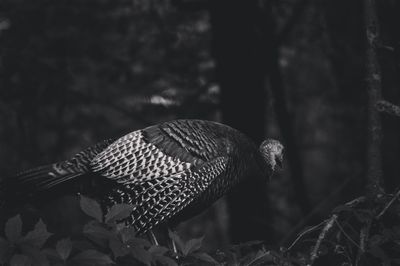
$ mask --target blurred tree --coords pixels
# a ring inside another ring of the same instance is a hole
[[[78,0],[53,2],[45,0],[31,1],[4,0],[0,2],[0,121],[3,125],[0,129],[0,151],[2,178],[12,175],[17,170],[63,159],[77,151],[107,137],[117,136],[157,121],[176,118],[178,113],[189,115],[186,111],[191,108],[191,117],[196,117],[203,102],[208,106],[215,101],[216,96],[208,90],[212,86],[210,77],[213,70],[213,62],[208,51],[209,27],[207,12],[181,13],[167,1],[160,2],[143,0],[131,1],[98,0],[86,2]],[[57,230],[67,230],[79,221],[76,202],[71,197],[45,207],[44,216],[53,216]],[[56,210],[67,210],[62,214],[54,214]],[[207,116],[215,108],[208,108]],[[188,97],[191,103],[185,104]]]
[[[296,137],[294,122],[295,115],[289,111],[286,87],[280,64],[281,55],[280,50],[279,41],[283,40],[290,31],[291,24],[295,23],[295,20],[307,2],[305,1],[299,1],[293,9],[293,13],[284,26],[279,34],[277,32],[275,18],[272,11],[273,5],[268,1],[264,13],[266,29],[264,34],[268,36],[269,40],[267,49],[268,53],[267,57],[269,77],[268,79],[274,101],[274,108],[282,136],[285,142],[285,153],[290,171],[290,175],[293,186],[294,193],[298,206],[304,215],[308,214],[311,209],[308,193],[304,179],[304,173],[303,162],[298,145],[299,140]]]
[[[332,121],[337,124],[336,138],[339,144],[332,147],[335,156],[331,164],[339,166],[331,174],[331,180],[338,179],[342,180],[354,176],[358,177],[353,182],[352,189],[346,190],[347,195],[344,197],[349,197],[355,193],[362,193],[365,182],[364,176],[366,163],[365,159],[366,147],[366,137],[365,132],[367,125],[367,117],[364,111],[367,100],[365,90],[364,73],[365,55],[365,46],[362,5],[361,1],[349,2],[348,1],[325,1],[326,5],[317,5],[317,8],[321,8],[323,15],[325,45],[323,45],[323,50],[328,61],[334,83],[334,90],[328,92],[329,102],[333,109]],[[346,4],[346,8],[342,7]]]
[[[213,54],[216,59],[216,72],[218,81],[221,88],[221,107],[223,122],[244,132],[257,142],[261,142],[265,135],[266,105],[265,81],[267,69],[267,41],[260,29],[262,17],[257,1],[225,0],[213,1],[210,8],[213,37]],[[252,239],[261,239],[269,242],[274,240],[273,234],[268,224],[269,213],[268,208],[268,198],[266,194],[267,179],[262,185],[255,182],[249,182],[240,187],[238,191],[229,196],[230,229],[232,240],[236,242],[240,242]]]
[[[400,34],[398,30],[398,26],[400,22],[400,16],[398,16],[400,9],[400,1],[377,1],[379,19],[381,23],[381,33],[382,45],[378,51],[379,58],[382,66],[383,98],[388,99],[392,102],[398,104],[400,103],[400,92],[399,88],[400,84]],[[383,168],[386,188],[388,192],[393,192],[394,189],[400,185],[398,177],[400,174],[400,164],[397,162],[400,157],[400,138],[398,137],[400,133],[400,121],[395,117],[384,115],[382,119],[383,129],[384,133],[383,138]]]

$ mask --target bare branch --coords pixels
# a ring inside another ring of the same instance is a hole
[[[322,221],[322,222],[305,230],[299,234],[299,235],[287,249],[288,250],[290,250],[305,234],[306,236],[306,234],[318,229],[319,227],[325,223],[325,221]]]
[[[317,258],[318,256],[318,252],[322,242],[325,238],[326,235],[330,229],[331,229],[338,217],[338,215],[337,214],[333,214],[330,219],[327,220],[325,225],[321,232],[315,245],[311,253],[310,260],[310,264],[309,262],[308,266],[311,266]]]
[[[314,207],[312,211],[303,218],[301,220],[280,242],[280,245],[283,246],[288,240],[292,239],[292,235],[298,235],[300,230],[306,226],[313,219],[317,216],[317,214],[324,210],[338,195],[343,189],[347,187],[352,180],[359,175],[354,175],[354,176],[346,179],[337,187],[326,197],[318,205]],[[292,243],[288,249],[295,245],[298,240],[311,229],[310,228],[305,231],[300,233],[300,235],[296,237],[296,240]],[[323,222],[313,227],[312,228],[321,226],[325,222]],[[357,200],[359,199],[354,199]]]
[[[395,52],[395,48],[394,47],[382,44],[381,44],[377,47],[379,48],[386,51],[391,52]]]
[[[387,101],[383,100],[377,102],[376,107],[379,112],[382,112],[397,116],[399,116],[400,118],[400,106],[395,105]]]
[[[367,71],[366,75],[368,99],[368,140],[367,163],[368,167],[367,172],[367,195],[374,199],[383,193],[382,184],[382,157],[381,153],[382,133],[381,119],[378,111],[376,108],[376,103],[381,100],[382,84],[382,78],[381,71],[377,56],[377,45],[379,42],[379,25],[376,10],[376,5],[375,0],[364,0],[364,17],[366,29],[367,48],[366,49]]]
[[[362,256],[365,252],[369,235],[369,234],[370,229],[372,222],[371,218],[368,223],[364,226],[362,228],[360,232],[360,240],[359,247],[356,259],[355,265],[358,266],[360,262]]]
[[[393,197],[385,206],[382,210],[376,217],[376,219],[380,219],[388,209],[400,196],[400,190],[398,190],[396,194]]]
[[[357,247],[360,248],[360,246],[348,235],[344,229],[340,224],[339,222],[335,221],[335,222],[339,229],[345,237]]]
[[[366,200],[367,199],[363,196],[362,196],[360,197],[359,197],[353,200],[346,203],[344,204],[348,207],[352,208],[360,204],[360,203],[364,203]]]

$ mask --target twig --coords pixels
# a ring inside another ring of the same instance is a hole
[[[397,192],[389,202],[383,209],[376,217],[376,219],[380,219],[387,210],[400,196],[400,190],[397,191]]]
[[[377,102],[376,107],[379,112],[383,112],[386,113],[400,117],[400,106],[398,106],[387,101],[383,100]]]
[[[348,235],[344,229],[337,220],[335,222],[337,226],[338,226],[340,231],[343,233],[346,238],[356,246],[359,248],[360,248],[359,244],[358,244]]]
[[[289,240],[290,240],[293,235],[298,234],[299,230],[309,223],[309,221],[315,217],[317,213],[324,209],[324,207],[326,207],[328,203],[331,203],[334,198],[353,180],[358,175],[354,175],[354,176],[346,179],[338,186],[326,197],[318,205],[314,207],[312,211],[309,213],[303,218],[302,218],[300,222],[296,224],[294,228],[280,241],[280,246],[282,246]]]
[[[323,224],[326,222],[324,221],[322,221],[322,222],[305,230],[298,235],[298,236],[293,242],[287,249],[288,250],[290,250],[304,235],[315,230]]]
[[[364,18],[366,30],[366,58],[367,64],[366,68],[367,72],[366,73],[368,101],[368,111],[367,162],[368,167],[367,172],[367,194],[369,198],[374,199],[378,198],[383,192],[382,183],[383,185],[382,174],[382,157],[381,153],[382,133],[381,119],[376,107],[377,102],[381,100],[382,88],[382,76],[380,67],[377,56],[377,45],[379,42],[379,23],[376,12],[376,5],[375,0],[364,0]]]
[[[379,47],[377,48],[380,48],[387,51],[391,52],[395,52],[395,48],[393,47],[381,44],[377,46]]]
[[[310,263],[306,266],[311,266],[314,262],[315,260],[318,256],[318,252],[322,242],[324,239],[329,230],[331,229],[336,220],[337,220],[338,216],[337,214],[333,214],[329,220],[327,220],[325,225],[321,232],[315,245],[311,253],[310,259]]]
[[[360,196],[362,197],[359,197],[353,200],[346,203],[344,204],[348,207],[352,208],[366,201],[366,197],[364,196]]]
[[[369,231],[371,226],[372,220],[370,219],[366,225],[361,229],[360,234],[360,242],[358,251],[356,259],[355,265],[358,266],[362,255],[364,254],[366,249],[367,241],[369,237]]]
[[[267,256],[271,256],[272,255],[270,251],[266,251],[266,252],[258,256],[253,259],[247,264],[244,265],[246,266],[250,266],[257,261]]]

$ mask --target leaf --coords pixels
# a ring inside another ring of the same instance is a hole
[[[382,262],[386,263],[382,265],[390,265],[390,260],[386,253],[385,252],[382,248],[377,246],[374,246],[370,248],[370,252],[374,257],[379,258]]]
[[[160,265],[158,264],[164,265],[171,266],[178,266],[177,262],[171,258],[168,257],[163,254],[165,254],[170,250],[166,247],[154,245],[149,248],[148,252],[151,253],[153,260],[152,258],[152,262],[156,265]],[[159,264],[156,263],[153,262],[159,262]]]
[[[161,256],[168,252],[169,250],[168,248],[161,246],[154,245],[150,247],[148,251],[153,255],[156,256]]]
[[[142,248],[131,248],[130,251],[131,255],[136,259],[141,262],[147,265],[150,265],[152,258],[150,252]]]
[[[49,259],[53,261],[59,261],[60,258],[59,255],[55,249],[51,248],[46,248],[42,250],[42,253]]]
[[[95,249],[93,243],[90,242],[85,240],[74,240],[73,242],[72,240],[72,245],[73,249],[75,249],[81,251],[91,249]]]
[[[125,222],[121,221],[122,222],[112,223],[106,224],[111,227],[116,231],[119,232],[125,228],[129,228],[125,225]]]
[[[78,264],[91,265],[105,265],[112,264],[113,262],[109,256],[98,251],[94,250],[86,250],[74,256],[71,260],[71,262],[75,262],[70,264],[72,265],[76,265],[74,263]]]
[[[185,244],[184,243],[181,239],[176,233],[169,230],[168,229],[169,233],[168,231],[169,237],[170,237],[172,241],[174,241],[179,251],[183,252]]]
[[[90,222],[85,225],[83,230],[84,234],[100,239],[109,239],[115,236],[114,235],[111,231],[110,231],[105,228],[100,224],[99,224],[95,221],[91,222]]]
[[[128,241],[127,242],[128,245],[136,247],[150,247],[151,245],[151,244],[148,240],[140,238],[134,237],[136,238],[133,238]]]
[[[257,240],[251,240],[253,241],[249,241],[241,243],[237,245],[236,246],[240,248],[249,248],[253,246],[260,245],[264,242],[263,241]]]
[[[115,238],[114,238],[109,241],[109,247],[111,250],[115,258],[121,257],[126,255],[129,254],[130,251],[129,250],[124,243],[122,243],[119,239]]]
[[[5,235],[10,242],[12,243],[16,243],[21,237],[22,225],[22,221],[20,215],[16,215],[8,220],[5,225]]]
[[[107,239],[103,239],[97,238],[94,236],[88,236],[88,239],[96,245],[92,248],[96,249],[96,247],[99,247],[104,248],[108,247],[109,240]],[[82,251],[87,249],[81,249]],[[91,247],[90,249],[92,249]]]
[[[191,253],[200,249],[203,241],[204,237],[203,237],[196,239],[192,239],[186,242],[182,251],[183,255],[186,256]]]
[[[134,206],[130,204],[117,204],[113,206],[112,206],[110,210],[108,212],[105,217],[105,222],[107,223],[111,223],[115,222],[119,220],[122,220],[129,217],[133,210]]]
[[[39,219],[39,220],[36,224],[33,230],[29,232],[23,237],[22,242],[29,245],[36,247],[40,249],[52,234],[47,231],[47,227],[41,219]]]
[[[16,254],[11,258],[9,266],[30,266],[32,265],[29,257],[20,254]]]
[[[30,245],[24,244],[20,244],[19,247],[23,254],[29,257],[31,262],[33,265],[48,266],[49,264],[48,260],[46,256],[45,252],[43,252],[37,247]]]
[[[195,258],[202,261],[210,263],[215,265],[219,265],[219,263],[213,258],[209,255],[205,253],[194,253],[196,254],[191,255]]]
[[[248,250],[249,249],[255,249],[254,245],[255,246],[259,245],[263,243],[263,241],[255,240],[251,240],[253,241],[249,241],[241,243],[234,245],[231,246],[230,249],[237,253],[241,252],[244,249]]]
[[[269,262],[273,261],[274,257],[272,256],[270,251],[266,251],[262,249],[263,250],[259,250],[254,254],[255,253],[251,253],[243,258],[241,258],[241,265],[248,265],[246,266],[254,265],[263,265],[267,262]]]
[[[80,206],[83,212],[89,216],[95,219],[99,222],[103,222],[102,221],[103,214],[99,203],[92,199],[88,198],[84,196],[81,196],[80,202]]]
[[[125,243],[130,240],[136,237],[136,232],[134,228],[135,227],[126,227],[126,226],[120,230],[119,233],[121,237],[122,242]]]
[[[174,260],[171,258],[164,256],[159,256],[154,260],[160,262],[161,265],[174,266],[178,266],[178,263]],[[155,264],[158,265],[160,264]]]
[[[67,259],[70,255],[72,248],[72,243],[70,239],[68,238],[64,239],[62,239],[57,242],[56,246],[56,250],[59,255],[63,261],[67,260]]]

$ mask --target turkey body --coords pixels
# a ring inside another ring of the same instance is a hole
[[[70,193],[80,193],[97,198],[106,209],[117,203],[133,204],[134,208],[128,221],[140,233],[144,233],[158,224],[173,220],[178,222],[201,212],[225,194],[254,171],[264,175],[270,175],[273,170],[266,166],[258,149],[250,139],[240,132],[228,126],[214,122],[199,120],[176,120],[163,123],[132,132],[118,139],[104,141],[84,150],[68,160],[26,171],[19,174],[7,184],[3,185],[3,190],[12,191],[14,196],[29,198],[50,191],[65,188],[69,183],[78,184]]]

